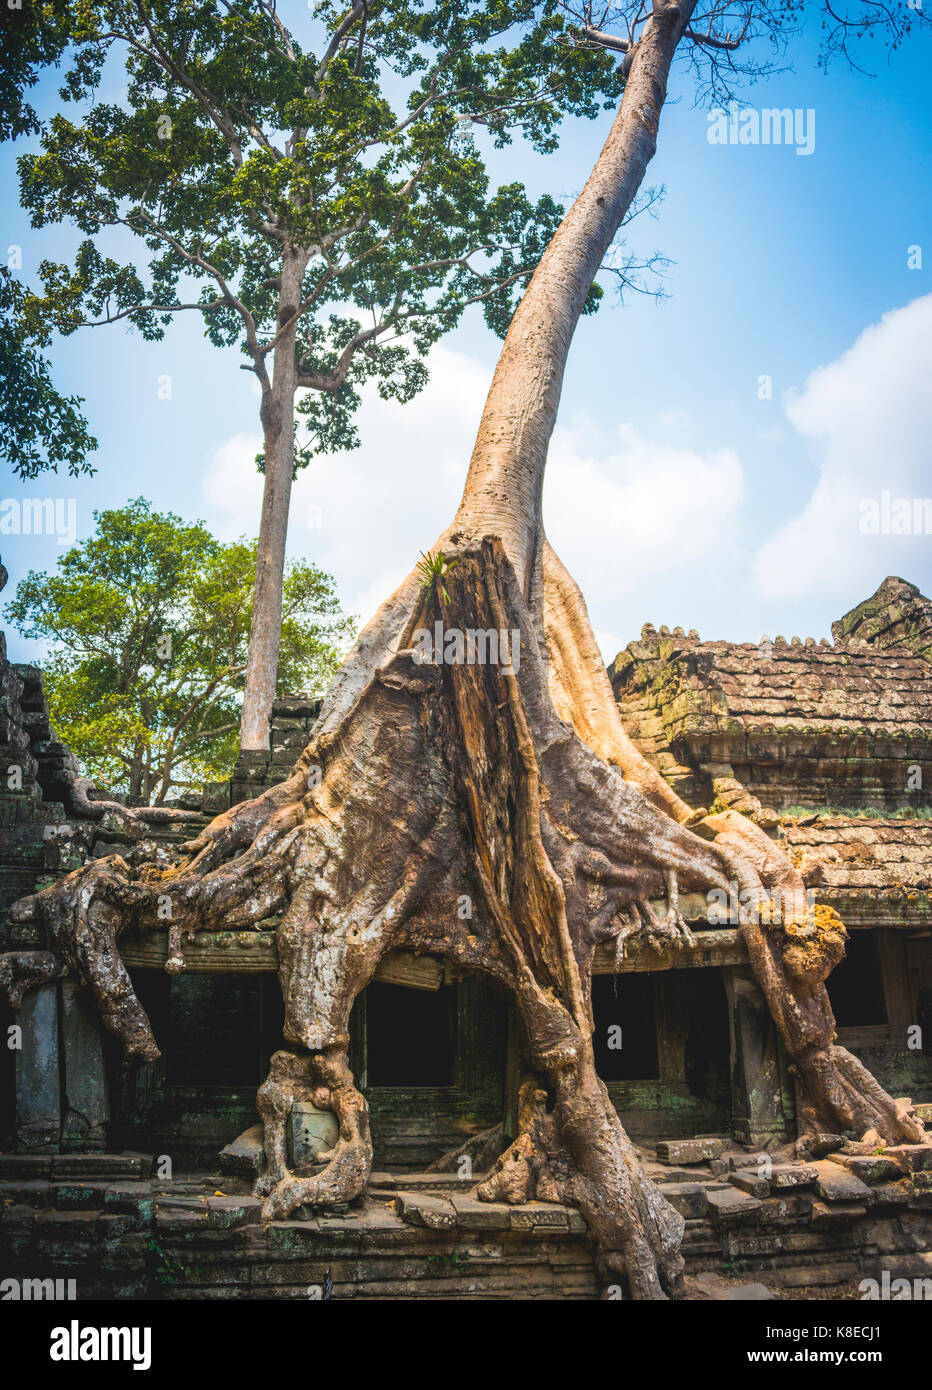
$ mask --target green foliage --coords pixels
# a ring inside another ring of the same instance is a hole
[[[444,583],[444,577],[457,563],[457,559],[447,560],[442,551],[438,551],[436,555],[421,553],[421,557],[415,568],[422,578],[422,588],[439,592],[445,601],[449,602],[449,596]]]
[[[66,463],[70,475],[95,472],[86,456],[97,448],[97,441],[89,434],[86,421],[80,411],[81,397],[63,397],[53,386],[47,362],[22,330],[20,317],[27,292],[6,267],[0,267],[0,418],[4,423],[0,435],[0,456],[22,479],[30,479],[47,470],[57,471],[59,464]]]
[[[483,128],[500,147],[520,131],[541,152],[554,148],[559,121],[567,112],[592,117],[615,102],[622,86],[612,55],[573,42],[557,0],[445,0],[341,5],[324,0],[289,30],[268,0],[72,0],[64,26],[58,4],[35,3],[28,38],[7,65],[28,83],[41,61],[54,61],[69,42],[61,98],[78,110],[55,115],[42,131],[41,150],[19,158],[22,202],[36,228],[69,220],[85,236],[71,265],[43,261],[40,290],[24,306],[30,332],[70,334],[83,324],[124,320],[147,339],[160,340],[174,312],[201,312],[207,337],[217,346],[238,345],[266,391],[275,350],[286,341],[304,388],[296,468],[316,454],[358,445],[353,419],[364,383],[374,381],[383,397],[408,401],[426,382],[425,353],[472,303],[480,303],[492,330],[503,335],[525,282],[563,214],[553,198],[531,201],[517,182],[493,190],[472,131]],[[124,58],[128,89],[120,102],[98,99],[104,64],[118,50]],[[113,259],[113,229],[132,231],[149,258]],[[296,258],[304,267],[295,303],[283,303],[283,277]],[[6,120],[15,131],[32,128],[30,114],[12,109]]]
[[[4,5],[2,12],[3,28],[0,43],[0,140],[38,131],[39,121],[35,111],[27,99],[28,92],[36,85],[41,69],[58,62],[66,46],[70,24],[69,0],[51,0],[42,4],[27,3],[17,10],[10,4]]]
[[[103,787],[161,803],[170,788],[187,787],[229,776],[238,748],[239,713],[251,616],[256,546],[245,539],[222,545],[200,523],[188,524],[138,498],[120,509],[95,513],[96,534],[63,554],[56,574],[30,573],[20,584],[5,614],[23,635],[52,644],[43,668],[54,728]],[[331,578],[311,563],[291,562],[285,572],[278,691],[324,692],[356,625],[341,612]]]

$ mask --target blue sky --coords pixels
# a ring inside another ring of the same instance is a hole
[[[582,586],[607,658],[647,621],[696,628],[704,638],[829,635],[829,623],[894,572],[932,589],[929,534],[864,534],[867,502],[932,495],[927,459],[932,422],[932,299],[927,268],[908,268],[909,248],[919,246],[932,266],[931,113],[925,96],[932,41],[911,40],[890,64],[877,52],[874,80],[835,67],[823,75],[807,40],[791,55],[795,69],[745,93],[746,105],[814,110],[815,149],[709,144],[707,112],[694,107],[686,77],[675,80],[648,181],[667,190],[656,221],[642,217],[630,230],[630,247],[671,257],[663,302],[634,297],[619,308],[610,292],[600,312],[580,325],[571,355],[545,494],[547,533]],[[147,344],[120,326],[82,331],[50,352],[58,385],[86,397],[86,413],[101,445],[92,479],[48,476],[26,485],[4,478],[1,496],[75,498],[78,538],[93,530],[92,512],[142,494],[187,518],[202,517],[224,536],[256,532],[259,490],[252,463],[258,429],[257,396],[236,352],[211,348],[194,315],[181,317],[161,344]],[[499,345],[475,313],[436,352],[429,389],[407,408],[365,401],[360,451],[316,462],[295,488],[290,549],[334,571],[346,607],[365,619],[441,530],[454,508]],[[559,154],[544,158],[519,145],[492,158],[494,175],[569,199],[585,180],[612,118],[567,124]],[[32,233],[16,202],[15,148],[0,148],[4,245],[21,245],[27,282],[44,256],[64,257],[76,239],[67,228]],[[31,568],[52,568],[61,550],[54,537],[0,535],[0,550],[13,584]],[[13,658],[34,658],[37,647],[8,632]],[[772,399],[760,399],[760,377],[772,379]],[[160,380],[168,376],[172,398],[160,399]]]

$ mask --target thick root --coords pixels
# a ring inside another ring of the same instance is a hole
[[[687,940],[678,893],[739,885],[759,905],[780,897],[780,917],[745,911],[741,925],[752,963],[816,1113],[862,1118],[890,1140],[914,1135],[898,1108],[835,1042],[824,979],[843,949],[844,928],[828,914],[813,933],[795,901],[803,886],[779,848],[741,816],[710,817],[693,831],[688,809],[666,797],[609,724],[605,682],[592,681],[588,712],[555,702],[547,657],[532,610],[497,539],[468,547],[461,537],[442,585],[407,581],[360,640],[291,779],[221,816],[188,846],[189,860],[172,870],[131,872],[119,857],[94,862],[30,900],[50,952],[93,988],[105,1024],[120,1037],[129,1061],[157,1056],[153,1035],[119,958],[118,938],[127,925],[157,925],[160,902],[169,901],[177,962],[183,964],[182,938],[193,930],[249,927],[281,912],[278,943],[287,1040],[297,1051],[277,1054],[258,1099],[266,1133],[267,1166],[257,1186],[268,1218],[353,1199],[363,1191],[373,1162],[367,1112],[346,1063],[349,1010],[387,952],[400,947],[445,956],[458,970],[484,972],[512,993],[523,1025],[527,1066],[542,1080],[526,1094],[526,1123],[482,1190],[513,1202],[529,1195],[574,1203],[584,1215],[608,1277],[625,1269],[635,1298],[664,1298],[676,1284],[683,1223],[643,1172],[593,1063],[589,973],[597,944],[640,930],[659,939]],[[286,1127],[292,1104],[302,1096],[333,1110],[340,1134],[322,1173],[306,1177],[287,1168]],[[423,665],[415,655],[416,632],[436,624],[465,638],[461,656]],[[471,661],[476,634],[510,638],[511,659]],[[667,920],[653,919],[648,903],[667,891]],[[605,741],[595,750],[575,730],[576,719]],[[572,642],[563,656],[564,680],[572,680]],[[465,920],[456,909],[464,895],[477,907]]]
[[[265,1137],[266,1167],[255,1185],[256,1195],[266,1197],[262,1213],[266,1220],[284,1219],[301,1206],[330,1206],[351,1200],[365,1191],[372,1165],[372,1148],[366,1101],[355,1087],[345,1052],[337,1049],[302,1056],[282,1051],[274,1055],[267,1079],[260,1088],[257,1099]],[[326,1166],[321,1173],[308,1177],[295,1176],[287,1167],[286,1128],[293,1104],[299,1100],[310,1100],[320,1109],[329,1109],[336,1115],[339,1127],[338,1141],[328,1153]]]

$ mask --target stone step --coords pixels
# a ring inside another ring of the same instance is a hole
[[[756,1223],[763,1207],[763,1202],[733,1187],[729,1186],[717,1191],[707,1191],[707,1201],[715,1222],[721,1226],[736,1226]]]
[[[864,1155],[848,1155],[837,1153],[829,1156],[829,1160],[847,1169],[866,1184],[873,1185],[897,1179],[903,1174],[898,1163],[886,1156]]]
[[[829,1203],[869,1203],[872,1199],[871,1191],[867,1184],[846,1168],[829,1160],[821,1160],[811,1166],[817,1170],[816,1190],[820,1198]]]
[[[709,1137],[699,1138],[663,1141],[658,1142],[656,1146],[656,1155],[659,1162],[670,1166],[678,1164],[689,1165],[702,1163],[722,1158],[723,1144],[721,1139]]]
[[[396,1173],[381,1171],[375,1171],[370,1174],[369,1189],[392,1193],[404,1190],[414,1192],[449,1191],[468,1192],[487,1175],[483,1173],[474,1173],[471,1177],[462,1176],[455,1172],[432,1172]]]
[[[94,1181],[114,1181],[121,1178],[137,1179],[149,1176],[152,1160],[141,1154],[74,1154],[42,1155],[34,1154],[0,1154],[0,1181],[18,1177],[38,1179],[57,1180],[79,1178]]]

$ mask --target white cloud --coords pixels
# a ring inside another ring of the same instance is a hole
[[[682,568],[717,550],[721,529],[732,528],[743,497],[742,465],[733,450],[723,449],[705,455],[651,441],[629,425],[620,425],[610,439],[595,434],[586,421],[569,428],[557,428],[551,448],[544,494],[544,516],[549,538],[587,596],[598,596],[598,607],[607,614],[615,600],[642,587],[645,579]]]
[[[363,445],[358,451],[321,458],[297,479],[292,499],[289,552],[307,556],[335,575],[346,608],[366,620],[450,521],[458,502],[491,374],[491,367],[441,346],[431,356],[431,381],[423,393],[406,406],[380,400],[374,391],[367,392],[357,420]],[[626,425],[607,437],[583,416],[554,432],[545,488],[545,519],[551,540],[589,598],[602,649],[611,656],[623,644],[614,631],[619,596],[634,593],[647,577],[669,574],[717,552],[722,528],[733,527],[744,489],[740,461],[730,449],[706,454],[654,443]],[[203,488],[208,524],[224,538],[257,533],[262,483],[252,462],[261,443],[257,436],[235,435],[214,451]]]
[[[863,505],[886,491],[891,499],[930,496],[929,440],[932,436],[932,395],[928,385],[932,369],[932,298],[930,294],[890,313],[863,332],[851,348],[834,362],[813,372],[800,394],[786,401],[788,420],[811,445],[821,464],[818,480],[806,507],[762,546],[754,565],[755,588],[763,598],[794,598],[815,592],[845,598],[871,591],[887,573],[896,573],[912,579],[928,568],[929,536],[865,534],[860,527]]]

